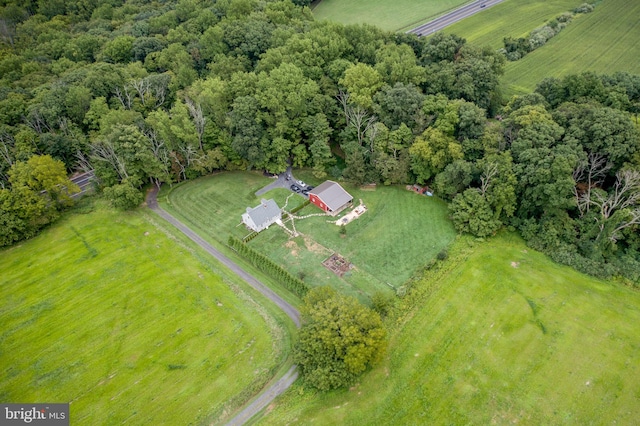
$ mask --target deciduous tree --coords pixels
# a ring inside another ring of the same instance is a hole
[[[386,331],[378,313],[360,304],[355,298],[340,295],[329,287],[320,287],[309,292],[305,299],[305,304],[302,311],[304,322],[300,330],[298,343],[295,349],[294,358],[299,366],[305,382],[321,390],[327,390],[343,387],[353,383],[360,375],[380,360],[386,349]]]

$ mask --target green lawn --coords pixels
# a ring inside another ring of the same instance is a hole
[[[312,10],[317,20],[329,20],[347,24],[368,23],[389,31],[395,31],[406,28],[410,29],[443,13],[469,2],[469,0],[399,0],[392,2],[385,0],[323,0]]]
[[[209,257],[178,237],[166,235],[161,220],[149,211],[141,210],[130,213],[115,212],[98,202],[91,211],[87,207],[84,214],[69,214],[36,238],[0,252],[0,322],[2,326],[0,338],[0,400],[4,402],[71,402],[71,424],[189,424],[221,420],[270,380],[287,354],[288,337],[275,319],[231,279],[221,277],[214,262]]]
[[[617,71],[625,71],[636,74],[640,73],[640,2],[631,2],[627,0],[604,0],[597,3],[595,10],[591,14],[578,15],[563,31],[553,38],[544,46],[529,54],[519,61],[508,62],[502,80],[505,94],[509,95],[531,92],[540,81],[547,77],[559,77],[591,70],[600,73],[613,73]],[[584,1],[578,0],[507,0],[482,13],[466,19],[447,28],[444,32],[457,34],[467,39],[469,43],[480,45],[488,45],[496,49],[501,48],[503,37],[524,37],[532,30],[564,12],[571,10]]]
[[[338,226],[327,222],[330,218],[323,216],[294,221],[296,229],[304,235],[291,240],[279,226],[273,226],[249,242],[250,245],[280,263],[289,271],[312,285],[331,285],[348,294],[354,295],[365,301],[376,291],[391,292],[402,285],[417,271],[453,240],[455,232],[447,217],[446,204],[437,199],[414,194],[401,187],[379,187],[374,191],[365,191],[345,185],[345,189],[353,195],[357,205],[361,198],[369,210],[359,218],[346,226],[347,232],[345,236],[340,235]],[[225,243],[230,233],[240,238],[249,233],[241,223],[241,216],[247,207],[260,203],[254,192],[272,181],[257,173],[233,172],[202,178],[177,187],[159,200],[191,226],[206,237]],[[356,267],[340,279],[320,263],[336,251]],[[263,198],[274,198],[281,208],[290,195],[288,209],[301,204],[305,199],[284,189],[278,189],[265,194]],[[296,171],[295,175],[312,184],[322,183],[308,173]],[[298,216],[321,213],[315,206],[311,205],[298,212]]]
[[[297,384],[279,399],[259,423],[276,425],[287,424],[350,425],[487,424],[635,424],[640,416],[640,293],[613,283],[598,281],[552,262],[545,256],[526,247],[517,236],[506,234],[482,243],[463,237],[452,246],[449,260],[428,272],[424,279],[415,284],[413,293],[401,300],[399,308],[386,322],[391,329],[390,350],[385,360],[351,389],[321,394]]]

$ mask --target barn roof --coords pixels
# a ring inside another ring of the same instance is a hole
[[[326,181],[309,192],[309,194],[314,194],[319,198],[332,210],[336,210],[348,203],[354,198],[337,183],[333,181]]]
[[[273,199],[266,200],[262,198],[261,204],[253,208],[247,207],[246,212],[250,217],[257,227],[270,222],[277,217],[279,218],[281,214],[281,210],[280,209]]]

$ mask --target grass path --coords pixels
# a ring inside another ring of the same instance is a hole
[[[384,362],[366,375],[354,388],[324,394],[296,385],[279,399],[271,411],[262,418],[260,424],[331,424],[354,425],[405,424],[594,424],[634,424],[640,416],[640,365],[637,361],[640,351],[640,292],[590,278],[552,262],[545,256],[526,247],[517,236],[506,234],[481,243],[463,237],[453,245],[449,259],[432,270],[414,286],[414,292],[402,300],[399,308],[387,322],[391,330],[390,350]]]

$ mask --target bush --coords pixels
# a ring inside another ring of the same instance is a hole
[[[385,317],[388,313],[390,307],[392,303],[392,298],[386,294],[381,292],[376,292],[372,297],[372,306],[373,310],[379,313],[381,317]]]
[[[573,12],[579,14],[585,13],[589,13],[593,11],[595,7],[594,5],[587,3],[583,3],[583,4],[574,9]]]
[[[560,23],[568,23],[572,20],[573,16],[573,14],[569,12],[565,12],[557,17],[556,20]]]
[[[437,259],[441,261],[443,261],[447,259],[448,257],[448,252],[446,249],[442,249],[437,255]]]
[[[103,192],[105,197],[110,203],[114,207],[121,210],[129,210],[138,206],[143,202],[144,198],[143,194],[131,184],[126,182],[105,188]]]

